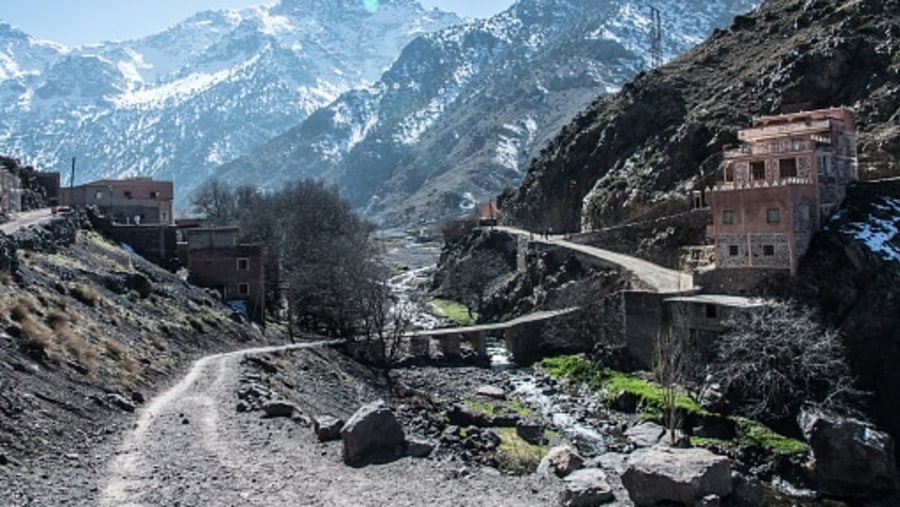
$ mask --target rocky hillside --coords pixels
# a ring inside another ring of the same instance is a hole
[[[69,48],[34,38],[0,21],[0,141],[6,153],[19,157],[28,154],[26,162],[44,170],[58,170],[67,176],[71,157],[78,157],[77,183],[104,177],[149,176],[174,180],[181,200],[216,167],[256,147],[284,131],[350,89],[371,84],[397,57],[403,47],[416,36],[461,22],[456,15],[436,10],[425,10],[416,0],[382,0],[374,10],[355,0],[283,0],[277,3],[235,11],[226,10],[202,12],[162,32],[143,39]]]
[[[900,360],[900,350],[897,345],[897,330],[900,326],[900,214],[900,179],[875,183],[861,183],[851,186],[845,204],[820,233],[815,236],[809,251],[801,263],[797,279],[796,296],[816,304],[830,323],[843,331],[847,350],[861,387],[873,393],[866,401],[872,414],[896,439],[900,438],[900,414],[896,409],[900,401],[900,374],[895,366]]]
[[[284,182],[304,177],[320,177],[337,184],[354,205],[387,222],[412,222],[419,219],[459,215],[508,186],[518,185],[530,161],[558,130],[599,95],[613,92],[649,63],[649,10],[643,2],[627,0],[520,0],[511,9],[489,19],[449,28],[418,38],[406,47],[391,68],[372,87],[351,91],[266,145],[221,168],[218,176],[231,183],[281,187]],[[727,25],[735,15],[753,7],[756,0],[658,2],[665,26],[662,48],[667,59],[703,40],[716,27]]]
[[[78,229],[90,225],[71,214],[8,236],[0,234],[0,476],[11,502],[21,505],[22,495],[44,495],[58,486],[47,481],[45,471],[87,466],[90,461],[104,459],[91,451],[113,433],[116,413],[131,412],[202,351],[216,351],[264,341],[258,328],[232,320],[230,311],[214,297],[135,255],[129,254],[91,230]]]
[[[504,196],[502,207],[511,222],[537,228],[552,227],[557,230],[591,229],[685,210],[689,191],[709,185],[715,180],[723,148],[736,144],[736,130],[749,126],[752,116],[834,106],[851,106],[858,118],[861,177],[868,179],[900,174],[900,4],[895,0],[770,0],[751,13],[737,18],[727,30],[716,31],[710,39],[659,69],[640,75],[616,94],[595,102],[564,128],[529,169],[521,188]]]

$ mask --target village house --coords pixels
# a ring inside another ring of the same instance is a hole
[[[174,224],[173,207],[174,187],[171,181],[157,181],[147,177],[138,177],[122,180],[100,180],[82,185],[61,189],[61,204],[74,207],[96,206],[102,215],[108,216],[113,224],[159,224],[170,225]]]
[[[738,136],[743,144],[740,148],[724,154],[722,181],[705,193],[714,218],[706,233],[715,242],[715,269],[743,269],[762,268],[789,271],[792,275],[796,273],[798,261],[807,250],[813,235],[842,202],[848,184],[858,179],[855,125],[852,112],[844,107],[755,118],[752,127],[739,131]]]
[[[496,226],[499,218],[499,211],[497,201],[492,200],[490,201],[481,202],[478,207],[478,222],[479,226]]]
[[[179,229],[178,255],[181,265],[188,269],[188,278],[191,283],[218,291],[222,300],[234,307],[240,307],[245,310],[248,317],[257,322],[264,322],[265,292],[265,258],[264,245],[260,243],[238,243],[239,227],[194,227]]]

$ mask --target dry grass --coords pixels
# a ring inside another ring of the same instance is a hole
[[[21,321],[21,325],[23,341],[24,346],[29,349],[40,351],[46,356],[49,355],[49,352],[55,342],[55,336],[53,331],[42,322],[28,318]]]
[[[68,355],[76,360],[90,370],[96,369],[98,354],[96,347],[79,336],[65,323],[56,330],[57,337],[62,347]]]
[[[101,307],[105,299],[103,295],[94,287],[83,283],[77,283],[71,285],[69,288],[71,294],[78,300],[88,306],[95,308]]]

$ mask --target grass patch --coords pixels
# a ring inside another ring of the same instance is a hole
[[[599,378],[608,392],[615,394],[625,391],[632,394],[639,398],[644,407],[654,410],[661,410],[665,406],[664,399],[664,390],[656,384],[613,370],[605,369],[600,372]],[[686,413],[700,415],[709,415],[709,412],[702,408],[697,401],[686,394],[680,393],[676,395],[675,406]]]
[[[551,376],[558,379],[570,378],[577,381],[590,382],[597,372],[592,363],[579,355],[566,355],[562,356],[552,357],[541,360],[541,367]]]
[[[518,399],[514,399],[508,402],[492,401],[464,400],[464,404],[476,412],[492,417],[499,416],[517,415],[524,418],[528,418],[535,415],[533,410]]]
[[[803,454],[807,453],[809,449],[807,444],[800,440],[786,437],[773,431],[767,427],[757,422],[745,418],[735,417],[734,420],[737,424],[738,432],[738,439],[748,443],[757,445],[772,453],[785,454]]]
[[[546,447],[534,445],[521,438],[517,433],[515,428],[497,428],[495,430],[502,440],[495,454],[498,469],[505,472],[520,475],[529,474],[535,472],[541,460],[549,452]]]
[[[458,302],[437,298],[432,301],[435,314],[440,317],[446,318],[457,325],[465,326],[474,324],[477,318],[477,314],[473,311],[470,315],[468,308],[464,305]]]
[[[103,296],[96,288],[86,284],[80,283],[74,283],[69,288],[71,295],[84,304],[90,307],[95,308],[99,307],[103,301]]]

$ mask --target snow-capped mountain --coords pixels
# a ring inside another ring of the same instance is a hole
[[[78,157],[76,183],[103,177],[151,176],[174,180],[181,204],[192,187],[209,176],[212,169],[247,152],[298,123],[348,90],[371,85],[396,59],[403,47],[415,37],[462,22],[455,14],[425,9],[415,0],[381,0],[376,10],[356,0],[282,0],[279,4],[232,11],[202,12],[159,34],[137,40],[71,48],[34,39],[7,24],[0,24],[0,152],[44,170],[61,170],[66,176],[71,157]]]
[[[285,181],[318,176],[336,183],[353,204],[388,222],[400,222],[458,214],[509,186],[518,184],[531,159],[564,124],[598,97],[615,90],[650,63],[651,13],[644,1],[620,0],[521,0],[510,9],[490,19],[452,27],[414,39],[375,85],[347,92],[326,107],[317,110],[296,127],[249,154],[222,167],[217,176],[228,182],[279,188]],[[727,25],[735,15],[753,9],[757,0],[661,0],[654,3],[661,12],[663,57],[669,58],[702,41],[714,28]]]

